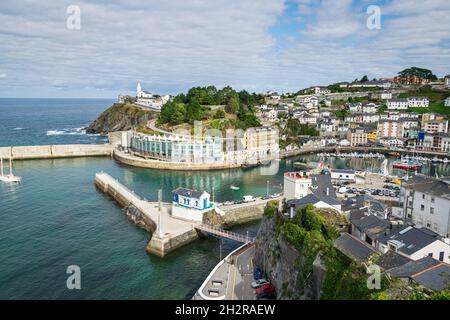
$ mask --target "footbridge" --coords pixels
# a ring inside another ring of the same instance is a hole
[[[203,232],[208,233],[212,235],[244,243],[253,243],[255,240],[255,238],[225,230],[220,228],[209,225],[204,224],[200,224],[200,225],[195,226],[196,229]]]

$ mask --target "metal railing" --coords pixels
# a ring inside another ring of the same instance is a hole
[[[225,230],[220,228],[209,225],[202,224],[195,227],[197,228],[197,229],[217,236],[233,240],[244,243],[253,243],[255,240],[255,238]]]

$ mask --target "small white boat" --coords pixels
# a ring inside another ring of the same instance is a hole
[[[13,175],[12,168],[12,158],[10,155],[9,167],[10,171],[11,172],[7,175],[4,174],[3,165],[3,158],[0,157],[0,181],[11,183],[20,183],[22,180],[22,178],[17,176]]]
[[[230,189],[235,190],[239,190],[240,188],[236,186],[232,185],[231,184]]]

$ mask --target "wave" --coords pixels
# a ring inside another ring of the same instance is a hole
[[[100,134],[87,134],[86,131],[85,127],[82,127],[78,128],[65,128],[61,130],[48,130],[46,134],[47,136],[60,135],[77,135],[96,136],[100,136]]]
[[[19,127],[17,127],[12,130],[23,130],[23,128]]]

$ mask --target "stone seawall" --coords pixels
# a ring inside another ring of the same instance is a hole
[[[263,215],[265,204],[250,206],[234,209],[226,212],[222,217],[223,222],[225,226],[230,227],[241,224],[245,224],[245,223],[261,219]]]
[[[130,166],[155,169],[168,170],[190,171],[211,170],[220,170],[234,168],[238,168],[242,165],[238,164],[226,164],[222,163],[212,164],[201,164],[187,163],[169,162],[161,161],[157,160],[145,159],[115,150],[114,153],[114,158],[119,162]]]
[[[56,145],[34,146],[1,147],[0,148],[0,157],[5,158],[12,156],[13,160],[42,159],[67,158],[76,157],[103,156],[111,156],[113,152],[113,146],[106,144],[78,144],[76,145]]]

